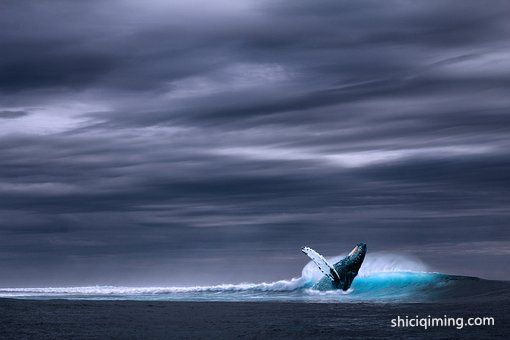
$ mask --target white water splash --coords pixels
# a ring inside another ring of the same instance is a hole
[[[301,277],[267,283],[253,283],[225,284],[210,286],[176,287],[129,287],[107,286],[72,287],[19,288],[0,288],[0,297],[52,297],[75,298],[85,298],[100,297],[104,298],[128,296],[130,297],[196,294],[201,294],[205,295],[226,293],[230,294],[251,292],[255,294],[270,293],[280,293],[296,291],[305,288],[310,288],[324,276],[312,261],[303,267]],[[426,272],[426,266],[421,262],[415,259],[395,254],[383,253],[372,253],[367,255],[359,273],[359,277],[369,277],[376,274],[392,272]],[[332,264],[340,261],[345,255],[340,255],[328,259]],[[310,289],[305,290],[310,293]]]
[[[398,272],[427,272],[427,267],[424,263],[417,259],[412,257],[389,253],[367,253],[366,257],[360,269],[358,276],[361,277],[379,273]],[[305,278],[308,281],[317,282],[324,276],[313,262],[309,262],[303,269],[301,278]],[[343,259],[347,254],[327,258],[328,262],[333,264]]]

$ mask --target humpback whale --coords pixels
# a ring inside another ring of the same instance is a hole
[[[319,290],[324,290],[341,289],[345,291],[349,289],[363,262],[367,249],[366,244],[361,242],[357,244],[351,252],[344,258],[340,261],[332,265],[321,255],[314,250],[308,247],[304,247],[301,249],[318,267],[325,276],[320,281],[315,284],[313,288]]]

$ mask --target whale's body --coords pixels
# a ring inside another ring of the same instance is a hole
[[[350,254],[335,264],[331,265],[319,254],[312,249],[307,247],[302,248],[302,251],[306,254],[316,263],[319,268],[325,275],[322,279],[313,286],[314,289],[321,290],[328,290],[341,289],[345,291],[349,289],[361,266],[365,257],[367,248],[365,243],[358,243],[355,247],[350,253]]]

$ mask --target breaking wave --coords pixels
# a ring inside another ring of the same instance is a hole
[[[317,302],[425,302],[446,299],[472,297],[475,290],[486,298],[503,294],[510,295],[510,283],[429,272],[423,263],[415,259],[393,254],[373,253],[367,256],[358,276],[347,293],[340,290],[320,291],[313,289],[313,285],[322,278],[322,274],[311,261],[303,268],[301,277],[267,283],[248,283],[185,287],[129,287],[107,286],[31,288],[0,288],[0,297],[32,299],[53,299],[122,300],[160,300],[183,301],[294,301]],[[340,260],[343,256],[339,256],[328,259],[333,263]]]

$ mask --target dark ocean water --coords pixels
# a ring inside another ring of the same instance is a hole
[[[318,291],[312,287],[323,277],[313,263],[306,264],[299,277],[267,283],[247,283],[184,287],[123,287],[109,286],[18,288],[0,288],[0,316],[0,339],[69,339],[82,338],[105,339],[217,339],[247,338],[310,339],[377,339],[381,338],[450,339],[509,339],[510,282],[489,280],[431,272],[421,262],[393,255],[373,254],[367,257],[359,274],[348,291]],[[426,320],[434,318],[455,320],[452,324],[440,327],[392,327],[392,321],[398,318]],[[459,326],[460,322],[466,322],[471,317],[490,317],[495,321],[493,325]]]
[[[485,301],[482,296],[477,296],[478,301],[438,303],[329,303],[267,302],[210,302],[150,301],[42,300],[0,299],[0,339],[223,339],[421,339],[508,339],[510,332],[509,316],[510,308],[509,300]],[[421,318],[433,317],[441,318],[445,317],[466,320],[470,317],[492,317],[495,321],[494,325],[458,327],[456,323],[446,327],[392,327],[392,320],[398,317]]]

